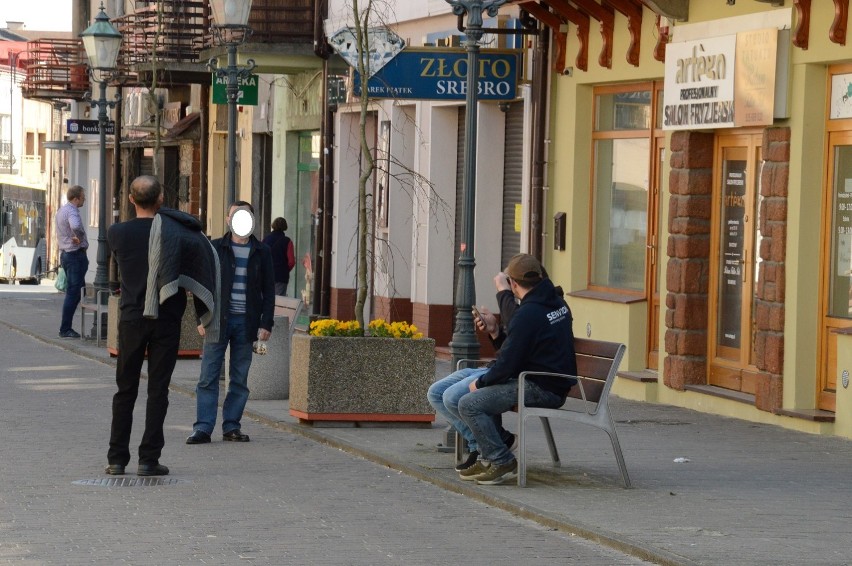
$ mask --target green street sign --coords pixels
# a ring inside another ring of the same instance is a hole
[[[255,106],[258,104],[258,75],[249,75],[248,77],[239,79],[237,104]],[[224,105],[228,103],[226,91],[227,81],[227,77],[219,77],[214,74],[212,76],[212,85],[213,87],[212,100],[214,104]]]

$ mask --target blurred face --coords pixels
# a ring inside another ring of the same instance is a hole
[[[75,199],[72,199],[72,201],[78,208],[83,206],[84,203],[86,198],[84,192],[81,196]]]

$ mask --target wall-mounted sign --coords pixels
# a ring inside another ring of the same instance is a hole
[[[831,76],[830,115],[830,119],[842,119],[852,117],[852,73],[836,74]]]
[[[68,134],[90,134],[99,135],[99,124],[98,120],[68,119],[66,125]],[[115,122],[111,120],[107,122],[105,132],[108,135],[115,135]]]
[[[664,91],[663,128],[668,130],[734,127],[734,70],[736,43],[736,35],[686,42],[668,44],[666,51]]]
[[[238,79],[238,87],[237,104],[247,106],[256,106],[258,103],[258,75],[248,75],[250,76]],[[219,77],[213,73],[212,78],[213,91],[212,94],[212,103],[223,105],[228,104],[226,89],[228,77]]]
[[[778,34],[777,29],[763,29],[737,33],[734,92],[735,106],[735,123],[737,127],[772,125],[773,122]]]
[[[663,128],[667,130],[724,128],[769,125],[773,123],[778,52],[778,30],[773,28],[742,32],[731,35],[668,44],[666,52],[663,121]]]
[[[373,98],[417,99],[428,100],[465,100],[467,92],[467,56],[464,50],[410,48],[401,52],[368,80],[368,95]],[[478,99],[483,100],[512,100],[516,98],[520,50],[482,50],[479,55],[478,72]],[[361,96],[361,76],[355,73],[353,94]]]

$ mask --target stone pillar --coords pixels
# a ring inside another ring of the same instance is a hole
[[[673,133],[671,139],[671,158],[668,254],[666,281],[665,349],[667,354],[664,363],[664,385],[682,391],[686,384],[706,384],[707,365],[709,266],[711,227],[714,135],[709,133],[684,131]]]
[[[760,205],[758,229],[762,237],[759,252],[761,260],[755,294],[756,301],[755,324],[755,364],[759,370],[755,400],[756,407],[761,410],[773,412],[782,407],[784,346],[785,296],[785,269],[790,147],[790,128],[767,128],[764,133],[762,151],[764,162],[760,182],[760,194],[763,200]]]

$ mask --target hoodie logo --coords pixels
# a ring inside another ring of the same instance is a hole
[[[564,306],[561,308],[550,312],[546,315],[551,325],[559,322],[567,316],[568,310],[568,306]]]

